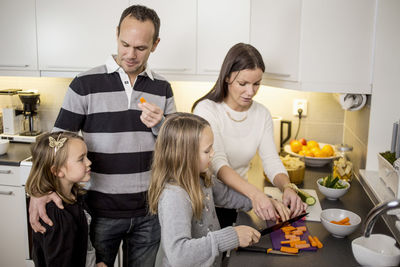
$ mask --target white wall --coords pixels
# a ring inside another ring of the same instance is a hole
[[[376,42],[373,87],[371,103],[370,122],[368,142],[367,163],[366,169],[371,170],[378,170],[377,153],[390,150],[392,130],[392,123],[400,119],[400,36],[399,32],[400,20],[400,1],[396,0],[378,0],[378,7],[376,37]]]

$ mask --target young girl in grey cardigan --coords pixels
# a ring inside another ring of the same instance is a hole
[[[253,228],[246,226],[228,227],[221,229],[215,212],[215,205],[231,208],[247,210],[251,210],[251,200],[231,189],[218,180],[208,174],[208,170],[213,154],[213,134],[208,122],[199,116],[187,113],[175,113],[167,118],[160,130],[156,143],[152,168],[152,177],[148,193],[150,213],[158,214],[161,227],[161,242],[165,255],[162,261],[163,266],[219,266],[221,262],[221,253],[239,246],[244,247],[257,243],[261,234]]]

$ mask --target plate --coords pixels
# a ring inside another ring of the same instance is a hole
[[[302,156],[298,154],[291,151],[290,145],[285,145],[284,147],[284,151],[293,156],[297,157],[304,158],[305,163],[307,166],[314,167],[321,167],[327,164],[340,157],[340,155],[336,150],[335,146],[333,145],[331,145],[335,152],[334,151],[334,156],[328,157],[312,157]],[[319,146],[322,147],[327,144],[325,143],[319,143]]]

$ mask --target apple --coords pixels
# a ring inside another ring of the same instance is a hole
[[[299,141],[303,144],[302,145],[306,146],[307,144],[307,142],[305,138],[301,138]]]

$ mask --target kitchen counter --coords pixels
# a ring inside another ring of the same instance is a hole
[[[31,144],[23,143],[14,143],[10,142],[10,144],[7,153],[0,156],[0,165],[19,166],[21,161],[31,156],[31,152],[30,150]]]
[[[352,234],[344,238],[335,238],[324,228],[320,222],[306,222],[308,229],[311,234],[319,237],[324,247],[315,252],[300,252],[298,256],[292,256],[270,255],[259,253],[231,251],[230,256],[224,263],[228,266],[233,267],[239,267],[250,266],[254,267],[261,266],[305,266],[309,267],[316,266],[332,266],[336,267],[341,266],[359,266],[353,256],[351,246],[352,240],[362,235],[362,225]],[[327,165],[324,167],[316,168],[306,167],[304,183],[298,187],[316,190],[322,209],[337,208],[350,210],[358,214],[363,223],[368,213],[374,206],[360,184],[357,178],[353,179],[350,189],[347,194],[338,200],[334,201],[328,200],[319,191],[316,183],[317,179],[326,176],[331,173],[331,166]],[[237,220],[237,225],[249,225],[261,230],[266,227],[266,223],[260,219],[252,212],[239,212]],[[373,229],[373,233],[391,234],[384,221],[380,217]],[[257,245],[267,248],[272,247],[270,236],[267,235],[262,237]]]

